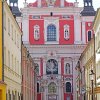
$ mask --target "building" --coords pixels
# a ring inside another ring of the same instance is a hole
[[[22,100],[38,100],[36,99],[37,91],[37,87],[36,89],[37,84],[36,79],[37,76],[35,70],[35,64],[28,51],[27,52],[27,48],[23,45],[22,46]]]
[[[21,30],[16,21],[14,16],[11,11],[11,7],[10,9],[9,6],[5,0],[3,4],[4,8],[3,12],[4,16],[3,14],[4,18],[3,16],[4,20],[3,24],[4,38],[4,81],[7,85],[6,96],[8,100],[21,100],[21,42],[22,44],[21,40],[22,34]]]
[[[3,72],[4,67],[3,62],[4,62],[3,55],[3,23],[2,25],[3,21],[3,14],[2,10],[3,8],[3,4],[2,0],[0,0],[0,100],[6,100],[6,84],[4,82],[4,70]]]
[[[77,95],[76,93],[77,99],[78,100],[91,100],[91,93],[92,89],[90,76],[91,72],[91,70],[95,71],[93,72],[96,73],[95,68],[95,57],[94,42],[94,38],[92,38],[91,41],[88,42],[87,46],[81,55],[78,62],[76,67],[78,75],[77,76],[76,80],[77,86],[76,84],[77,91]],[[94,87],[92,88],[95,88],[95,77],[94,80]],[[94,94],[94,91],[93,92]]]
[[[96,61],[96,87],[95,91],[97,95],[97,100],[99,100],[100,98],[100,67],[99,69],[100,65],[100,8],[98,8],[97,13],[95,18],[93,27],[95,34],[95,47]]]
[[[37,100],[58,100],[59,97],[59,100],[76,100],[76,73],[77,75],[75,68],[80,56],[84,49],[87,43],[91,39],[93,35],[92,28],[92,23],[94,19],[95,12],[93,8],[92,1],[93,0],[85,1],[84,2],[84,8],[80,7],[78,7],[78,3],[77,1],[73,3],[72,2],[68,2],[64,0],[36,0],[36,2],[28,4],[25,0],[24,5],[24,7],[25,8],[21,9],[22,17],[23,18],[17,17],[19,25],[21,26],[22,25],[23,36],[22,38],[23,42],[37,66],[38,70],[37,87],[37,92],[38,92],[37,96]]]

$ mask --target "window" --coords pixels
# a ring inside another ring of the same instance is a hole
[[[40,27],[37,25],[35,25],[34,28],[34,38],[35,40],[39,40],[40,36]]]
[[[58,74],[58,64],[56,60],[52,59],[51,59],[47,61],[46,68],[46,73],[49,74]]]
[[[36,74],[39,75],[39,65],[37,63],[35,64],[36,68],[35,71],[36,69]]]
[[[10,51],[8,51],[8,67],[10,67]]]
[[[4,64],[6,64],[6,47],[4,47]]]
[[[15,59],[15,73],[16,71],[16,57]]]
[[[12,70],[14,66],[14,64],[13,59],[14,59],[12,54]]]
[[[57,87],[55,83],[53,82],[51,82],[48,86],[48,93],[56,93],[57,91]]]
[[[70,37],[69,29],[69,25],[64,25],[64,39],[68,40],[70,38],[69,35]]]
[[[15,45],[16,43],[16,30],[15,32]]]
[[[88,41],[90,41],[92,37],[92,31],[88,31]]]
[[[53,25],[49,25],[47,28],[47,41],[56,41],[56,27]]]
[[[71,92],[71,84],[72,83],[68,82],[66,84],[66,92]]]
[[[39,83],[37,83],[37,93],[39,93],[39,87],[40,89],[39,84]]]
[[[4,29],[6,29],[6,13],[4,11]]]
[[[10,36],[10,19],[8,17],[8,33]]]
[[[66,63],[65,68],[65,72],[66,74],[70,74],[70,64],[68,63]]]
[[[13,25],[11,25],[11,29],[12,39],[13,41]]]

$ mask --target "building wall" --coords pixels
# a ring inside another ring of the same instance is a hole
[[[26,47],[23,45],[22,46],[22,88],[23,100],[34,100],[32,99],[36,100],[36,97],[37,94],[36,91],[37,93],[36,88],[37,90],[36,85],[37,84],[35,79],[36,79],[35,65],[34,62],[28,52]]]
[[[2,80],[2,64],[3,66],[2,61],[3,61],[2,58],[2,1],[0,1],[0,16],[1,14],[0,19],[0,27],[1,25],[0,30],[0,80]]]
[[[96,17],[95,18],[93,27],[95,34],[95,52],[96,60],[95,58],[96,64],[96,87],[95,91],[97,94],[97,100],[99,100],[100,98],[100,71],[99,73],[100,69],[99,70],[100,62],[100,37],[99,39],[100,35],[100,7],[97,11]]]
[[[90,92],[92,88],[91,87],[91,83],[90,76],[91,70],[93,70],[95,74],[95,57],[94,52],[95,54],[94,49],[94,39],[95,38],[91,39],[92,40],[88,42],[87,46],[83,52],[79,60],[79,63],[77,67],[78,72],[77,83],[77,90],[78,88],[76,96],[77,95],[78,96],[78,100],[81,100],[79,99],[83,100],[84,99],[84,95],[87,100],[91,100],[91,96]],[[94,86],[95,84],[95,76],[94,78]],[[84,81],[85,79],[85,83]]]
[[[83,52],[85,45],[88,42],[87,37],[87,32],[88,30],[92,30],[92,24],[94,17],[95,16],[91,16],[85,17],[87,16],[81,16],[80,12],[81,12],[83,8],[74,6],[74,4],[78,5],[77,4],[77,2],[75,3],[69,3],[61,0],[61,2],[63,6],[64,7],[60,7],[59,3],[58,3],[54,6],[50,7],[47,5],[46,0],[43,0],[41,5],[41,0],[39,1],[38,0],[34,3],[29,3],[28,5],[26,2],[23,9],[21,9],[22,15],[22,28],[24,35],[23,34],[23,39],[24,43],[28,49],[31,55],[34,60],[39,66],[39,73],[37,82],[38,82],[40,86],[40,90],[38,94],[39,98],[44,99],[42,100],[47,100],[49,96],[48,90],[48,86],[53,80],[57,86],[57,95],[59,99],[59,100],[63,100],[67,98],[68,94],[71,96],[71,99],[75,100],[76,88],[76,76],[77,74],[75,68],[80,55]],[[46,68],[47,62],[51,59],[53,59],[57,61],[59,67],[58,68],[58,75],[47,75],[46,72]],[[53,24],[56,28],[56,33],[57,33],[56,37],[56,41],[47,41],[47,28],[49,24]],[[64,38],[64,25],[67,25],[65,24],[69,25],[69,29],[70,33],[69,38],[67,39]],[[34,25],[38,25],[39,27],[39,35],[40,35],[38,39],[35,39],[34,29]],[[71,67],[71,73],[67,75],[65,72],[65,69],[66,63],[69,63]],[[70,93],[67,93],[65,87],[66,89],[66,82],[70,82],[72,87]],[[43,88],[43,92],[41,94],[41,88]],[[63,2],[66,2],[64,5],[63,4]],[[57,2],[60,1],[60,0],[57,0]],[[89,26],[87,25],[89,22]],[[51,79],[55,78],[54,79],[54,80]]]
[[[7,85],[7,89],[6,94],[7,92],[7,98],[9,98],[10,100],[14,100],[12,99],[16,98],[16,100],[20,100],[18,99],[21,98],[21,36],[22,34],[18,25],[12,14],[6,1],[4,3],[4,29],[3,27],[4,31],[4,80]]]
[[[0,19],[0,100],[6,100],[6,84],[2,81],[4,80],[3,75],[3,44],[2,46],[3,40],[3,35],[2,31],[3,27],[2,22],[3,21],[2,18],[2,14],[3,14],[2,10],[3,8],[2,1],[0,0],[0,16],[1,14]]]

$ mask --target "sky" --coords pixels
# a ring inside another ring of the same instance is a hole
[[[100,7],[100,0],[93,0],[93,5],[95,10],[98,10],[96,9]],[[19,8],[23,8],[23,3],[25,0],[17,0],[19,1],[18,4]],[[83,7],[83,0],[77,0],[79,2],[79,6]],[[36,1],[37,0],[26,0],[28,3],[32,3]],[[66,0],[70,2],[75,2],[76,0]]]

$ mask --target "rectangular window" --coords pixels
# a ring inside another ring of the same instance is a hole
[[[16,30],[15,32],[15,45],[16,43]]]
[[[6,31],[6,13],[4,11],[4,28]]]
[[[16,57],[15,59],[15,73],[16,71]]]
[[[13,41],[13,25],[11,25],[11,29],[12,28],[11,30],[12,38]]]
[[[10,36],[10,19],[8,17],[8,33]]]
[[[12,56],[12,70],[13,68],[13,54]]]
[[[10,51],[8,51],[8,67],[10,67]]]
[[[4,64],[6,64],[6,47],[4,47]]]

